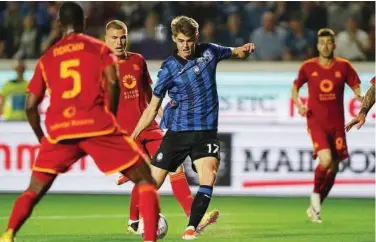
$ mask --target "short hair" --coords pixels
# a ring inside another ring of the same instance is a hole
[[[171,29],[173,36],[176,36],[180,33],[184,34],[185,36],[192,37],[197,34],[198,34],[199,28],[199,24],[192,18],[190,18],[186,16],[178,16],[173,19],[171,23]]]
[[[328,28],[323,28],[319,30],[317,34],[317,38],[324,37],[331,37],[333,42],[335,41],[335,33],[332,29]]]
[[[62,6],[60,8],[58,13],[58,17],[62,25],[65,26],[71,25],[76,26],[83,26],[84,24],[84,12],[81,6],[78,4],[74,2],[64,2]]]
[[[113,29],[119,30],[121,29],[125,29],[123,30],[127,31],[127,27],[125,23],[119,20],[113,20],[109,22],[108,22],[105,29],[106,31],[112,28]]]

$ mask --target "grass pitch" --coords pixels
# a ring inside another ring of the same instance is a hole
[[[210,226],[196,241],[215,242],[302,242],[375,242],[375,212],[374,199],[343,199],[329,198],[324,204],[322,216],[323,224],[314,224],[308,221],[305,214],[308,204],[309,198],[270,198],[248,197],[214,197],[210,209],[217,208],[222,212],[217,224]],[[48,194],[36,208],[30,220],[28,220],[17,236],[17,242],[65,242],[88,241],[94,242],[141,241],[140,236],[125,234],[125,227],[128,212],[129,196],[113,195],[58,195]],[[185,228],[187,221],[183,212],[174,198],[170,196],[160,196],[162,213],[166,216],[169,226],[168,234],[162,241],[181,241],[180,237]],[[0,230],[5,229],[10,211],[16,198],[16,194],[0,194]]]

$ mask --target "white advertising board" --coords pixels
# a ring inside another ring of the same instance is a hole
[[[303,125],[288,126],[284,125],[236,125],[222,125],[220,129],[220,137],[222,144],[222,159],[216,187],[216,194],[241,195],[296,196],[306,196],[312,191],[313,170],[317,163],[311,159],[312,145]],[[0,192],[19,192],[27,187],[31,171],[32,164],[36,157],[38,150],[38,146],[29,126],[25,123],[1,123],[0,128]],[[331,194],[335,196],[364,197],[373,197],[375,188],[375,131],[373,127],[364,127],[363,129],[348,133],[348,140],[350,159],[342,163],[336,184]],[[133,184],[129,183],[122,186],[115,186],[115,180],[118,175],[106,176],[100,173],[89,157],[76,163],[69,172],[60,176],[51,189],[52,192],[87,193],[130,193]],[[192,185],[197,184],[196,176],[188,162],[186,168],[188,178]],[[161,189],[161,193],[172,193],[168,179]],[[197,187],[193,185],[193,192]]]

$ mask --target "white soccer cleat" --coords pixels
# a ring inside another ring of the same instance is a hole
[[[321,201],[320,194],[316,193],[312,193],[311,198],[311,206],[308,208],[307,213],[307,214],[311,221],[317,223],[322,223],[321,216]]]
[[[188,226],[190,227],[187,227],[182,236],[182,239],[185,240],[195,240],[196,238],[196,234],[195,230],[193,226]]]
[[[129,234],[134,234],[132,235],[140,234],[139,227],[139,221],[129,221],[128,224],[126,231]]]

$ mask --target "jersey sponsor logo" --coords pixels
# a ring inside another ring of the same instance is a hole
[[[76,115],[76,108],[75,106],[71,106],[67,108],[63,111],[63,116],[67,118],[71,118]]]
[[[125,75],[122,80],[124,87],[126,87],[128,89],[133,89],[136,85],[136,79],[133,75],[127,74],[129,75]]]
[[[320,84],[320,90],[325,93],[328,93],[332,91],[333,90],[333,86],[334,86],[332,81],[328,79],[325,79],[321,81]]]

